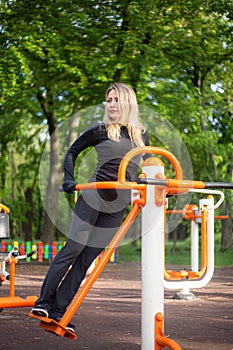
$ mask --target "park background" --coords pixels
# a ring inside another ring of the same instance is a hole
[[[233,81],[233,43],[232,39],[233,17],[233,8],[231,0],[193,1],[138,1],[122,0],[94,1],[90,0],[70,1],[6,1],[0,1],[0,93],[0,202],[10,207],[11,239],[23,242],[29,241],[34,242],[42,241],[47,244],[64,240],[64,235],[46,213],[45,206],[56,219],[60,180],[54,175],[59,171],[66,149],[77,136],[79,131],[89,126],[95,117],[97,108],[93,111],[91,106],[103,106],[106,88],[115,80],[130,84],[136,92],[139,104],[153,111],[150,123],[151,145],[163,147],[154,136],[158,127],[153,121],[154,115],[171,123],[181,136],[190,156],[194,180],[231,182],[233,173]],[[225,202],[218,211],[218,215],[228,215],[228,219],[216,221],[215,230],[217,256],[221,256],[221,264],[231,264],[233,260],[232,247],[232,191],[225,192]],[[190,223],[183,222],[169,236],[171,253],[189,247]],[[45,189],[46,197],[41,196],[40,167],[45,153],[47,157],[47,173],[48,185]],[[82,165],[82,172],[79,176],[79,182],[85,182],[90,174],[88,162],[85,169],[85,152],[76,166]],[[137,257],[141,242],[133,242],[129,247],[123,247],[122,259],[126,253]],[[67,136],[61,145],[60,128],[69,122]],[[72,207],[74,201],[72,196],[66,197]],[[148,123],[148,116],[143,115],[142,122]],[[59,220],[65,214],[65,210],[58,213]],[[173,174],[169,166],[166,170],[168,176]],[[93,118],[86,117],[92,113]],[[66,219],[71,220],[68,213]]]

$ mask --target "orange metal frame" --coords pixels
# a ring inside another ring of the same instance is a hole
[[[2,210],[6,212],[8,215],[10,213],[10,209],[5,205],[1,203],[0,204],[0,210]]]
[[[0,298],[0,308],[10,308],[32,306],[34,305],[36,300],[39,297],[35,296],[27,296],[26,298],[18,296],[15,295],[15,265],[16,265],[18,261],[17,257],[11,257],[11,260],[7,262],[10,264],[10,281],[9,296],[1,297]]]
[[[155,327],[155,343],[154,350],[163,350],[165,346],[170,348],[172,350],[182,350],[182,349],[178,343],[171,339],[166,337],[163,333],[164,325],[163,319],[163,314],[161,313],[157,313],[155,316],[155,323],[154,321]]]
[[[15,270],[16,270],[15,266],[18,262],[18,258],[14,256],[10,256],[12,257],[7,261],[6,261],[10,266],[10,279],[9,296],[1,297],[0,298],[0,308],[11,308],[27,306],[33,306],[35,303],[36,298],[37,300],[37,296],[28,296],[25,298],[21,298],[20,296],[16,296],[15,293]],[[6,206],[0,203],[0,209],[4,211],[9,214],[10,213],[10,209]],[[6,278],[3,274],[0,274],[0,282],[4,282]],[[0,268],[2,268],[2,264],[0,260]]]
[[[206,271],[207,267],[207,220],[206,222],[207,214],[207,209],[208,208],[204,207],[201,213],[201,216],[197,216],[195,217],[200,217],[202,220],[202,228],[201,232],[202,246],[202,257],[201,262],[202,260],[202,265],[200,271],[195,272],[193,271],[183,270],[179,271],[169,270],[164,269],[164,275],[165,279],[170,280],[174,280],[191,279],[189,280],[199,279],[203,277]]]
[[[164,275],[165,279],[170,280],[180,280],[184,279],[195,280],[202,278],[206,272],[207,268],[207,220],[206,222],[207,214],[207,209],[208,208],[204,207],[200,215],[195,215],[195,210],[197,210],[198,206],[194,204],[188,204],[190,205],[185,205],[184,210],[165,210],[165,214],[182,214],[185,219],[192,220],[200,218],[202,223],[201,230],[201,238],[202,246],[201,253],[202,251],[201,258],[202,263],[200,271],[195,271],[182,270],[178,271],[170,270],[164,269]],[[226,216],[214,216],[215,219],[223,220],[228,218],[227,214]],[[165,222],[166,224],[166,219]]]

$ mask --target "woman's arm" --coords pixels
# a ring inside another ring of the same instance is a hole
[[[65,156],[63,164],[64,174],[64,181],[62,187],[64,191],[68,193],[72,193],[75,189],[76,181],[75,183],[74,174],[75,163],[79,154],[86,148],[94,145],[93,128],[92,126],[91,128],[82,133],[70,147],[67,152]]]

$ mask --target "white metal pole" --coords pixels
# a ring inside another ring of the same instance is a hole
[[[191,270],[195,272],[198,272],[199,268],[199,233],[198,224],[195,220],[195,219],[191,221]]]
[[[142,210],[142,251],[141,255],[142,267],[142,297],[141,320],[141,337],[142,341],[141,348],[143,350],[154,349],[154,317],[157,312],[164,313],[164,289],[163,285],[164,273],[164,199],[163,204],[158,206],[155,201],[155,193],[156,187],[152,185],[147,185],[147,201],[146,205]],[[145,161],[142,169],[147,178],[163,177],[164,171],[164,167],[160,164],[158,159],[153,157],[148,159],[149,162]],[[155,165],[151,165],[152,158],[156,162]]]
[[[215,210],[214,201],[214,197],[210,194],[207,199],[202,201],[202,205],[206,205],[208,209],[207,212],[207,272],[211,277],[214,273],[215,260],[214,255],[214,244],[215,246],[214,237],[214,220],[215,222],[214,215],[214,208]]]

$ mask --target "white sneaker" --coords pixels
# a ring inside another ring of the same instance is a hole
[[[45,306],[43,305],[37,304],[39,305],[34,306],[31,310],[31,314],[32,313],[35,315],[48,318],[49,316],[49,312]]]

